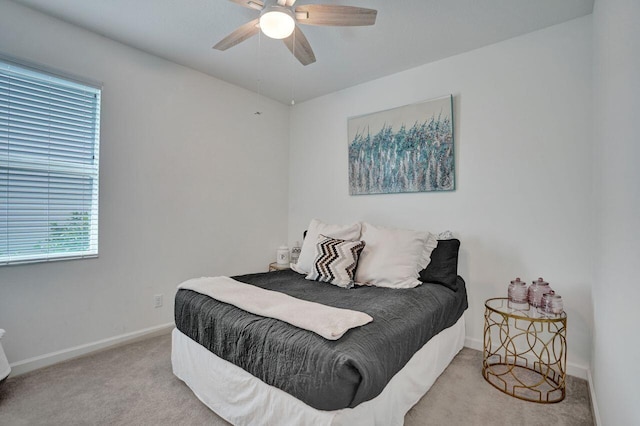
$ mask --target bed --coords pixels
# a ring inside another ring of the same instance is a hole
[[[422,397],[464,344],[464,312],[467,307],[465,280],[457,276],[454,290],[443,285],[427,283],[414,288],[400,290],[368,286],[355,287],[349,290],[325,283],[305,279],[303,275],[290,270],[274,272],[236,276],[234,280],[325,305],[364,312],[374,318],[373,322],[349,331],[338,340],[331,341],[281,321],[256,315],[190,290],[178,290],[175,301],[176,328],[173,332],[172,363],[174,374],[188,385],[197,397],[217,414],[234,424],[324,424],[328,425],[379,424],[402,424],[406,412]]]

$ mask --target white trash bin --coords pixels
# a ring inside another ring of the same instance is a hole
[[[6,330],[0,329],[0,382],[7,378],[10,373],[11,369],[3,349],[2,346],[1,340]]]

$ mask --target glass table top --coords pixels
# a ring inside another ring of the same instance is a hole
[[[506,315],[510,317],[528,320],[545,322],[548,321],[563,321],[568,317],[564,311],[560,314],[544,313],[538,311],[538,309],[530,305],[528,309],[517,309],[510,307],[507,298],[494,298],[486,300],[485,304],[486,308],[487,308],[498,313]]]

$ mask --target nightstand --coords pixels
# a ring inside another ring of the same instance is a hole
[[[567,316],[565,312],[558,314],[550,314],[540,313],[533,305],[526,309],[520,310],[509,307],[507,298],[494,298],[485,301],[484,354],[482,373],[486,381],[506,394],[525,400],[542,403],[553,403],[562,401],[566,394],[566,359],[567,353],[566,334]]]
[[[281,265],[276,262],[273,262],[269,264],[268,272],[290,269],[290,267],[287,263],[287,265]]]

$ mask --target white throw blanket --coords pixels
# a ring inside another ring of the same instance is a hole
[[[300,328],[311,331],[329,340],[337,340],[349,329],[364,325],[374,320],[368,314],[356,311],[328,306],[295,298],[291,296],[275,291],[268,290],[248,284],[242,283],[230,278],[221,276],[222,277],[206,277],[188,280],[179,285],[178,289],[188,289],[208,296],[225,303],[231,304],[241,309],[261,316],[273,318],[283,321]]]

